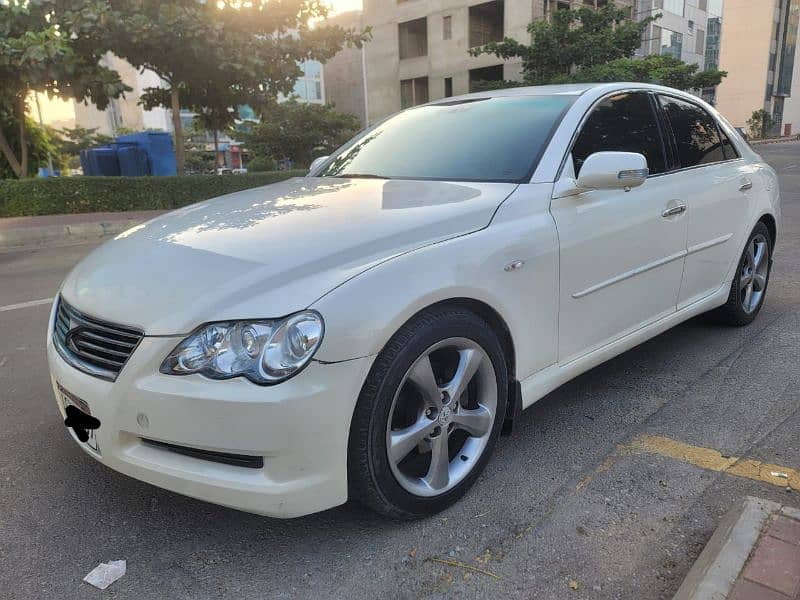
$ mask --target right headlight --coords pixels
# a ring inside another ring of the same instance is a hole
[[[242,376],[255,383],[264,385],[280,383],[296,374],[308,364],[322,341],[324,333],[324,323],[320,314],[315,311],[303,311],[279,320],[238,321],[213,323],[202,326],[184,340],[166,357],[160,368],[161,373],[172,375],[184,375],[197,373],[213,379],[226,379]]]

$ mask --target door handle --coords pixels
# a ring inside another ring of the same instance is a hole
[[[686,211],[686,205],[682,204],[677,204],[677,205],[667,208],[661,212],[662,217],[669,217],[681,214]]]
[[[740,186],[738,190],[743,192],[752,189],[753,185],[752,181],[746,178]]]

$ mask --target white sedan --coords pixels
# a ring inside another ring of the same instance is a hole
[[[695,97],[669,88],[637,84],[588,84],[513,89],[445,99],[401,112],[358,135],[331,156],[317,161],[308,176],[192,205],[129,230],[92,252],[66,279],[51,312],[47,349],[52,385],[70,433],[88,454],[117,471],[176,492],[235,508],[278,517],[292,517],[326,509],[353,498],[395,519],[429,515],[450,506],[476,482],[497,442],[519,412],[571,378],[693,316],[713,310],[718,322],[748,325],[763,307],[780,220],[777,176],[715,110]]]

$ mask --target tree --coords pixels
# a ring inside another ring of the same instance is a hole
[[[533,40],[529,46],[509,38],[469,50],[472,55],[492,54],[505,59],[517,57],[522,59],[523,78],[521,82],[484,82],[483,88],[559,83],[607,81],[629,81],[657,83],[680,89],[693,89],[717,85],[727,73],[716,70],[698,71],[698,65],[687,65],[675,57],[654,55],[639,59],[631,58],[642,43],[642,36],[648,24],[660,18],[660,14],[633,22],[627,12],[610,3],[599,9],[584,8],[554,11],[550,21],[536,21],[527,26]]]
[[[747,125],[751,136],[757,139],[766,139],[769,131],[776,124],[769,112],[763,109],[760,109],[753,112],[750,119],[747,120]]]
[[[328,154],[349,139],[361,128],[360,122],[356,116],[337,112],[332,107],[289,100],[282,103],[276,103],[264,112],[262,122],[253,125],[249,132],[241,134],[244,140],[244,144],[251,156],[265,159],[270,158],[275,160],[290,159],[297,166],[308,166],[315,157]]]
[[[200,114],[213,114],[215,119],[236,110],[239,105],[248,104],[257,109],[266,105],[281,93],[289,94],[296,80],[301,74],[298,64],[308,59],[325,60],[332,56],[346,43],[360,45],[366,34],[346,31],[339,27],[308,27],[309,20],[326,16],[327,8],[323,0],[272,0],[199,2],[195,0],[118,0],[113,2],[115,14],[109,34],[114,41],[114,52],[135,66],[152,70],[165,82],[166,87],[146,88],[140,100],[146,109],[159,106],[171,109],[175,134],[176,156],[179,174],[184,169],[184,148],[180,109],[186,108]]]
[[[67,2],[56,0],[6,0],[0,3],[0,110],[12,116],[16,129],[16,151],[12,145],[7,126],[0,128],[0,149],[14,175],[21,178],[29,173],[29,145],[27,141],[28,124],[26,99],[33,91],[83,101],[90,101],[102,109],[108,104],[110,98],[117,97],[130,89],[121,82],[117,73],[99,64],[106,49],[100,41],[105,33],[102,26],[107,16],[106,4],[100,0],[84,0],[80,2]]]
[[[62,129],[56,132],[58,136],[56,142],[61,153],[70,156],[75,156],[79,155],[81,150],[101,145],[110,143],[112,138],[103,134],[97,134],[97,128],[87,128],[76,126],[75,127]]]
[[[27,116],[24,128],[25,136],[25,154],[28,158],[26,162],[26,170],[22,177],[35,175],[39,166],[47,164],[48,155],[55,155],[57,151],[52,137],[32,119]],[[11,148],[19,147],[19,134],[20,128],[16,115],[9,111],[0,109],[0,131],[8,131],[6,141]],[[19,172],[13,169],[10,161],[0,161],[0,179],[20,177]]]
[[[625,58],[618,59],[604,64],[581,68],[567,77],[570,82],[597,82],[630,81],[656,83],[681,90],[699,89],[718,85],[728,72],[713,70],[699,71],[698,65],[685,63],[673,56],[661,55],[651,55],[641,59]]]

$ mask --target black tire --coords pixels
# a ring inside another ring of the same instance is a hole
[[[351,498],[382,514],[395,519],[413,519],[437,513],[455,503],[473,484],[489,460],[501,431],[507,404],[508,386],[508,372],[503,348],[492,328],[474,313],[464,308],[443,306],[426,311],[410,320],[391,338],[377,358],[364,384],[355,409],[350,431],[348,456],[349,493]],[[387,451],[387,429],[395,395],[412,365],[435,344],[452,338],[465,338],[479,345],[491,362],[496,377],[497,401],[494,419],[486,445],[467,475],[450,489],[438,495],[426,497],[410,493],[399,483],[392,470]]]
[[[773,243],[768,229],[763,222],[758,222],[749,237],[737,266],[730,290],[727,302],[722,306],[712,312],[711,316],[716,322],[732,326],[744,326],[752,323],[762,308],[765,301],[771,269],[771,262]],[[766,240],[767,255],[763,259],[767,261],[766,268],[766,280],[763,288],[763,292],[757,305],[752,311],[746,311],[743,305],[742,278],[747,261],[748,249],[755,239],[760,236]]]

